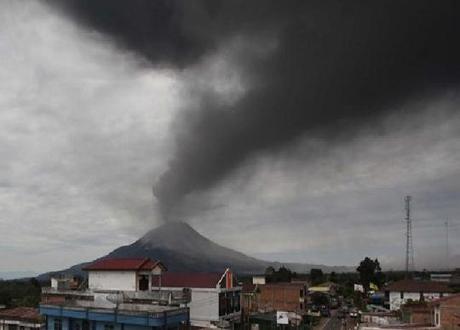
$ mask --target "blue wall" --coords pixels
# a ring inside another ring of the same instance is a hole
[[[81,324],[81,320],[90,320],[90,330],[104,330],[104,325],[112,325],[114,330],[151,330],[155,327],[165,327],[173,328],[179,326],[180,322],[187,322],[187,313],[185,312],[178,315],[170,316],[165,319],[163,316],[159,317],[155,317],[151,314],[124,314],[121,312],[116,313],[111,311],[105,312],[100,310],[82,309],[68,308],[57,306],[45,305],[47,306],[40,306],[40,313],[47,317],[47,330],[54,330],[54,321],[57,318],[62,320],[62,330],[75,330],[74,326],[70,326],[76,323]],[[79,330],[83,329],[80,325]]]

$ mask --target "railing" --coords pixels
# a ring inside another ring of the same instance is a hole
[[[59,290],[45,286],[42,290],[42,299],[46,302],[48,297],[58,296],[65,300],[65,302],[74,302],[78,301],[82,304],[90,303],[96,300],[106,305],[131,304],[144,304],[175,305],[186,304],[191,301],[191,293],[190,289],[177,290],[137,291],[114,291],[88,290],[84,291],[72,290]]]

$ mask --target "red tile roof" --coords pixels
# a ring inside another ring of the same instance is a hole
[[[99,270],[104,271],[127,270],[133,270],[137,271],[146,270],[151,270],[157,265],[161,267],[166,271],[166,268],[161,262],[152,260],[148,258],[121,258],[117,259],[105,259],[99,260],[95,262],[90,265],[83,268],[85,270],[90,271]]]
[[[402,292],[416,292],[437,293],[447,293],[453,291],[444,283],[440,282],[428,281],[406,280],[402,280],[400,281],[394,282],[388,285],[385,289],[385,291]]]
[[[0,319],[11,320],[15,320],[31,322],[36,323],[42,323],[43,320],[38,311],[39,310],[35,308],[25,307],[19,307],[15,308],[4,309],[0,310]]]
[[[451,300],[460,298],[460,294],[453,294],[444,297],[433,300],[428,303],[431,305],[438,305],[444,302]]]
[[[221,278],[223,274],[215,273],[172,273],[168,272],[161,275],[161,287],[172,287],[205,288],[215,288]],[[155,277],[153,280],[153,286],[158,286],[159,282],[159,278]]]

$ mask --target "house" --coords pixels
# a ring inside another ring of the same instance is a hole
[[[222,273],[164,273],[161,278],[161,289],[158,282],[154,283],[153,290],[165,290],[182,292],[183,288],[189,288],[191,292],[191,301],[187,305],[190,309],[190,322],[192,326],[199,327],[213,328],[220,327],[230,327],[241,319],[241,310],[240,306],[241,286],[235,286],[233,274],[229,268]]]
[[[266,284],[266,279],[265,275],[256,275],[252,277],[252,283],[256,285],[258,284],[262,284],[262,285]]]
[[[44,327],[44,319],[39,315],[38,309],[34,308],[26,307],[19,307],[15,308],[1,309],[0,312],[0,330],[39,330]]]
[[[167,269],[160,262],[149,259],[134,259],[108,259],[95,262],[85,268],[88,272],[88,288],[79,290],[68,290],[66,285],[46,288],[42,288],[42,300],[39,308],[40,312],[45,318],[46,330],[151,330],[157,328],[177,328],[189,322],[189,309],[185,306],[190,300],[190,296],[186,290],[179,292],[172,292],[165,290],[150,291],[151,284],[154,279],[161,283],[161,274]]]
[[[432,320],[434,326],[438,328],[443,329],[455,330],[460,329],[460,294],[454,294],[449,296],[434,300],[429,304],[433,307]]]
[[[424,281],[406,279],[406,280],[397,281],[390,284],[384,289],[389,300],[390,310],[398,310],[404,304],[411,301],[429,301],[446,296],[452,292],[448,285],[442,282]]]
[[[263,285],[259,285],[258,308],[260,312],[282,311],[291,312],[302,314],[306,311],[305,299],[307,291],[307,287],[305,283],[286,283],[270,283]]]
[[[452,278],[452,274],[444,273],[446,274],[433,273],[435,274],[430,274],[430,280],[433,281],[439,282],[450,283],[450,282]]]
[[[152,282],[154,278],[158,279],[161,287],[161,274],[168,269],[159,261],[154,261],[148,258],[130,258],[128,259],[106,259],[100,260],[82,269],[88,272],[88,288],[94,290],[108,290],[131,291],[147,291],[152,289]]]
[[[426,301],[418,301],[416,302],[406,303],[400,307],[402,321],[409,324],[413,325],[424,326],[428,326],[432,325],[432,310]]]

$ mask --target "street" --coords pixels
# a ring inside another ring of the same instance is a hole
[[[323,323],[322,321],[321,323],[317,329],[318,330],[354,330],[358,322],[357,323],[357,318],[354,318],[348,317],[344,319],[339,319],[336,312],[333,312],[330,318],[329,318]]]

